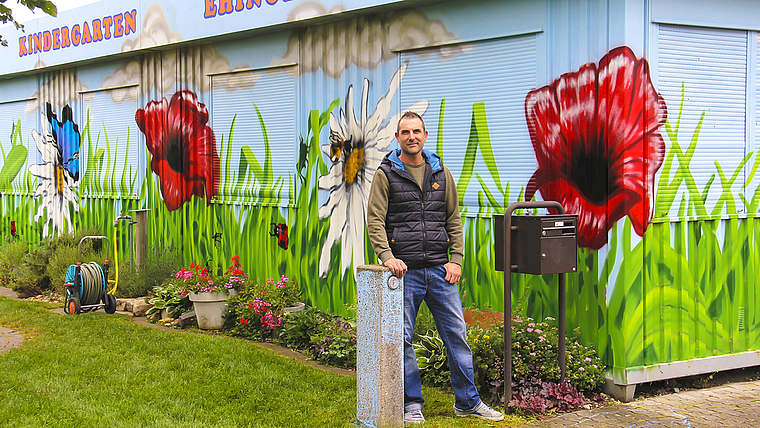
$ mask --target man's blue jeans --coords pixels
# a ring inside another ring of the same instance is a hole
[[[405,409],[410,410],[416,407],[421,409],[424,401],[422,396],[421,383],[416,357],[412,343],[414,328],[421,303],[425,301],[434,318],[437,329],[447,349],[447,358],[451,373],[451,380],[456,399],[455,404],[456,408],[465,411],[474,410],[481,402],[474,380],[472,353],[466,339],[467,329],[463,314],[461,302],[456,284],[451,284],[445,280],[446,271],[442,264],[434,267],[419,269],[409,269],[404,276],[404,375]]]

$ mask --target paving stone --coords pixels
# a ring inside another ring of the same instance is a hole
[[[694,428],[727,428],[732,427],[749,428],[760,427],[760,381],[736,383],[708,389],[686,391],[674,394],[657,396],[630,403],[561,415],[552,419],[534,423],[534,427],[548,428],[571,427],[586,428],[664,426],[686,426]],[[579,421],[578,415],[583,416]]]

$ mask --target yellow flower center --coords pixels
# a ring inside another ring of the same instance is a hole
[[[348,157],[345,162],[344,169],[344,181],[348,184],[353,184],[359,171],[362,169],[365,154],[364,149],[354,148],[350,153]]]
[[[65,182],[64,177],[63,167],[60,165],[55,165],[55,182],[58,194],[61,195],[63,194],[63,187]]]

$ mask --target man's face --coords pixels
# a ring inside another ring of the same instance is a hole
[[[395,135],[400,144],[402,152],[410,156],[415,156],[420,153],[427,139],[428,133],[424,128],[424,124],[420,119],[414,118],[407,118],[400,121],[398,130]]]

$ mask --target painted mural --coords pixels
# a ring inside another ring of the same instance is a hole
[[[79,165],[80,134],[78,125],[73,122],[72,110],[69,105],[64,106],[61,113],[63,121],[59,121],[50,104],[46,103],[46,112],[42,118],[42,134],[34,130],[32,134],[36,147],[40,154],[43,163],[29,166],[29,173],[37,178],[38,183],[33,196],[39,199],[40,203],[34,217],[34,222],[42,219],[44,235],[73,230],[71,216],[73,212],[79,212],[79,203],[74,191],[80,182]]]
[[[421,9],[352,18],[271,36],[265,50],[251,40],[148,51],[89,70],[86,66],[40,74],[39,100],[26,105],[28,124],[15,117],[9,141],[1,135],[3,228],[35,243],[43,236],[97,224],[111,237],[114,218],[133,209],[150,209],[148,235],[154,247],[181,247],[185,260],[219,269],[235,254],[246,271],[262,278],[284,274],[299,281],[309,303],[343,315],[351,311],[356,299],[355,267],[377,261],[366,234],[365,215],[370,184],[382,156],[397,145],[393,137],[399,113],[410,109],[424,116],[431,132],[428,149],[439,151],[454,173],[460,197],[478,201],[476,209],[464,208],[465,255],[460,286],[464,304],[493,309],[503,308],[503,278],[493,267],[493,213],[502,212],[511,201],[539,199],[559,201],[568,213],[578,214],[578,274],[568,276],[568,331],[578,328],[581,340],[595,344],[612,370],[760,349],[760,294],[753,285],[760,269],[760,188],[751,188],[760,160],[755,152],[747,152],[737,166],[716,164],[712,180],[699,184],[690,171],[702,127],[712,119],[704,112],[696,125],[684,119],[690,88],[684,84],[680,99],[665,98],[654,85],[648,60],[626,46],[613,47],[576,68],[564,71],[513,96],[521,115],[506,118],[488,113],[500,102],[498,89],[484,88],[484,96],[459,92],[453,77],[449,95],[401,101],[410,75],[425,61],[455,76],[472,70],[446,68],[454,57],[467,61],[476,51],[476,42],[461,42],[448,23]],[[557,317],[556,276],[515,275],[512,297],[516,310],[534,318]],[[122,51],[187,40],[156,3],[141,16],[139,31],[123,39]],[[509,176],[513,164],[497,162],[507,120],[529,149],[507,154],[524,160],[531,172]],[[311,1],[295,6],[288,19],[339,12]],[[94,104],[103,99],[130,120],[109,120]],[[712,208],[704,201],[716,191],[721,195]],[[299,108],[281,112],[276,106],[291,102]],[[121,249],[127,245],[126,236],[114,236]],[[398,50],[411,51],[399,62]],[[750,216],[738,217],[738,205]],[[94,93],[90,88],[114,88]],[[297,129],[294,136],[280,130]],[[462,131],[466,138],[451,138]]]

